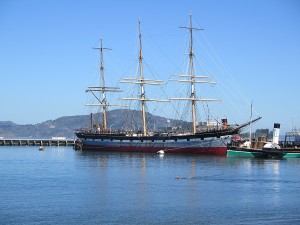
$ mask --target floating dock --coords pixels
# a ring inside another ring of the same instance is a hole
[[[0,139],[0,146],[74,146],[75,144],[75,140],[70,140],[66,139],[62,140],[48,139]]]

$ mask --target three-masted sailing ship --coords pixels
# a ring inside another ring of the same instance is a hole
[[[143,68],[142,36],[140,26],[140,19],[138,23],[139,33],[139,78],[123,78],[122,83],[136,84],[140,86],[139,96],[136,98],[124,98],[122,100],[139,101],[141,106],[142,122],[143,129],[141,133],[126,132],[125,130],[112,132],[107,129],[107,107],[112,106],[118,106],[108,104],[106,98],[106,92],[116,92],[121,91],[116,87],[105,87],[104,72],[103,51],[109,48],[102,48],[102,39],[100,39],[100,49],[101,62],[100,66],[101,82],[101,86],[95,87],[89,87],[87,91],[92,92],[99,102],[99,104],[93,104],[102,107],[103,125],[95,129],[76,131],[76,135],[79,139],[83,150],[113,151],[128,152],[157,153],[157,152],[172,153],[197,154],[226,155],[227,145],[230,140],[230,135],[237,134],[239,130],[260,118],[254,120],[239,126],[230,127],[227,123],[227,119],[222,119],[222,126],[218,126],[216,129],[201,131],[197,131],[196,112],[196,102],[201,101],[220,101],[216,99],[197,98],[195,84],[202,83],[215,84],[215,82],[205,81],[206,76],[198,76],[194,74],[194,60],[193,37],[193,31],[202,30],[192,26],[192,17],[190,14],[190,22],[188,27],[180,27],[188,30],[190,35],[189,52],[189,73],[184,75],[176,75],[179,79],[174,81],[190,83],[190,96],[183,98],[170,98],[165,100],[146,98],[145,85],[163,85],[163,81],[144,78]],[[149,101],[165,103],[169,101],[191,101],[192,123],[192,127],[190,131],[185,133],[172,133],[168,134],[159,132],[154,135],[147,132],[146,113],[145,104]],[[102,93],[101,97],[97,97],[96,92]]]

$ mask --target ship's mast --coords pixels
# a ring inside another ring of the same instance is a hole
[[[145,94],[144,83],[143,66],[143,62],[142,45],[142,38],[140,26],[140,19],[138,20],[139,38],[139,72],[141,84],[140,85],[140,95],[142,107],[142,115],[143,131],[143,135],[146,136],[147,134],[146,114],[145,109]]]
[[[102,108],[103,119],[102,117],[103,124],[103,129],[106,130],[107,130],[107,106],[119,106],[121,105],[117,105],[107,104],[106,96],[106,92],[120,92],[119,88],[117,87],[107,87],[105,86],[104,69],[104,61],[103,50],[112,50],[109,48],[104,48],[102,44],[102,37],[100,37],[100,46],[99,48],[95,48],[93,49],[100,50],[100,73],[101,79],[100,86],[98,87],[88,87],[87,92],[92,92],[92,93],[100,103],[101,104],[85,104],[88,106],[101,106]],[[102,93],[100,98],[98,98],[96,94],[93,92],[100,92]]]
[[[252,137],[252,123],[250,123],[250,129],[249,138],[250,146],[249,146],[251,149]],[[252,114],[253,104],[253,100],[251,103],[251,108],[250,121],[252,121]]]
[[[210,84],[216,84],[216,82],[202,81],[196,79],[199,78],[210,78],[206,76],[195,76],[194,71],[194,60],[193,39],[193,31],[196,30],[205,30],[201,28],[196,28],[192,26],[192,14],[190,14],[189,22],[189,26],[187,27],[179,27],[181,28],[189,30],[190,35],[189,54],[189,74],[185,75],[173,75],[175,76],[184,77],[188,79],[180,80],[174,80],[172,81],[183,82],[189,82],[191,86],[191,93],[189,98],[170,98],[170,100],[187,100],[191,101],[192,109],[191,107],[192,115],[192,134],[196,134],[196,123],[197,125],[196,118],[197,118],[196,113],[196,101],[221,101],[217,99],[209,99],[197,98],[196,94],[195,83]]]
[[[103,129],[106,130],[107,128],[107,121],[106,104],[106,98],[105,87],[104,70],[104,66],[103,51],[104,49],[108,50],[112,50],[108,48],[103,48],[102,45],[102,38],[100,38],[100,61],[100,71],[102,83],[101,89],[102,87],[102,103],[103,121]]]
[[[194,68],[193,61],[194,57],[193,50],[193,29],[197,29],[192,27],[192,16],[190,13],[190,27],[188,28],[190,32],[190,49],[189,53],[190,67],[190,74],[192,82],[191,83],[191,98],[194,99],[195,99],[195,85],[194,80],[195,82],[194,73]],[[195,100],[191,100],[192,104],[192,118],[193,126],[192,131],[194,135],[196,132],[196,104]]]
[[[143,62],[142,41],[142,37],[140,25],[140,19],[138,19],[138,23],[139,41],[139,78],[125,78],[120,82],[124,83],[139,84],[140,86],[140,94],[139,98],[121,98],[124,100],[136,100],[141,101],[142,120],[143,130],[143,136],[147,136],[147,132],[146,113],[146,101],[165,102],[169,101],[168,100],[164,100],[152,99],[146,98],[145,89],[145,85],[163,85],[163,81],[161,80],[154,80],[146,79],[144,78],[143,69]]]

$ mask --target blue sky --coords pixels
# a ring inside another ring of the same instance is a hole
[[[202,96],[209,97],[214,96],[223,99],[223,103],[213,103],[210,110],[216,114],[216,118],[227,117],[232,123],[243,123],[249,119],[251,100],[254,105],[253,115],[264,117],[256,126],[262,128],[272,128],[274,122],[281,122],[283,130],[287,131],[294,127],[300,128],[300,107],[298,103],[300,78],[300,2],[296,0],[227,0],[151,1],[112,1],[90,0],[85,1],[31,0],[1,0],[0,5],[0,74],[1,78],[0,99],[0,121],[12,121],[19,124],[33,124],[64,116],[88,114],[89,110],[84,105],[92,99],[85,92],[86,86],[93,86],[97,84],[99,55],[93,48],[98,46],[101,34],[105,46],[114,49],[105,53],[106,77],[109,86],[117,84],[121,78],[135,76],[137,61],[137,23],[139,16],[142,24],[144,56],[149,75],[167,82],[172,73],[181,73],[184,68],[181,65],[186,57],[186,46],[188,34],[177,27],[188,25],[189,12],[192,12],[195,26],[200,26],[206,29],[197,33],[195,39],[195,52],[198,62],[205,65],[218,83],[218,87],[214,87]],[[174,108],[167,106],[159,110],[156,105],[148,107],[158,115],[174,117]],[[169,81],[161,93],[177,94],[178,89]],[[147,93],[162,97],[166,97],[149,88]]]

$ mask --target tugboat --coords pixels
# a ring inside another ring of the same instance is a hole
[[[262,158],[272,159],[295,158],[300,158],[300,153],[297,149],[282,147],[279,144],[280,123],[274,123],[273,134],[273,138],[271,142],[262,141],[252,142],[250,137],[250,139],[249,143],[248,141],[239,146],[234,145],[230,145],[228,148],[227,153],[227,157],[239,157]]]

